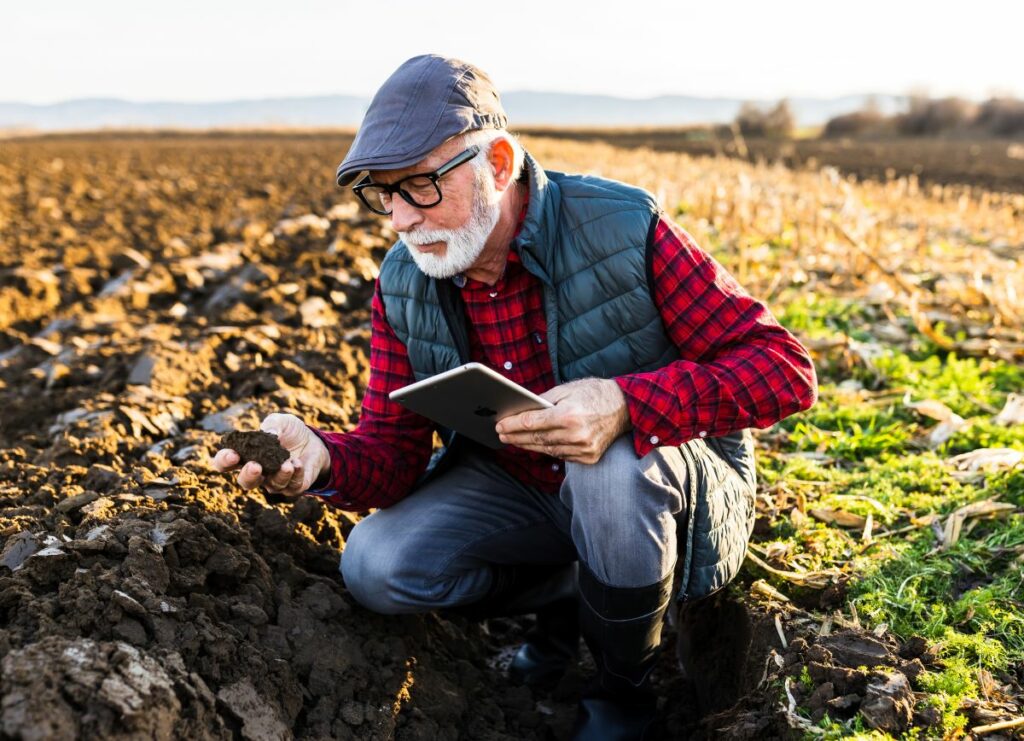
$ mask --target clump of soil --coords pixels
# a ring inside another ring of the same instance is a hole
[[[23,648],[10,651],[2,661],[2,688],[4,704],[3,731],[26,738],[110,737],[117,734],[139,738],[171,738],[176,732],[193,738],[226,736],[225,728],[216,711],[216,698],[198,674],[188,674],[179,653],[167,653],[165,661],[161,662],[123,641],[99,642],[91,639],[50,636]]]
[[[902,644],[889,634],[879,636],[851,627],[829,635],[819,635],[797,610],[779,622],[791,636],[783,647],[774,619],[767,614],[755,617],[755,639],[744,674],[745,693],[733,707],[704,718],[696,735],[723,736],[739,739],[798,736],[827,715],[836,720],[848,720],[859,714],[866,726],[884,733],[899,735],[913,726],[929,728],[940,722],[937,711],[921,701],[924,696],[914,688],[922,672],[935,662],[934,649],[916,636]],[[779,684],[784,686],[784,696],[780,697]]]
[[[241,466],[250,461],[254,461],[260,464],[264,476],[270,476],[277,473],[283,464],[290,456],[289,452],[281,446],[277,436],[263,431],[232,431],[221,437],[221,444],[222,448],[234,450],[239,454]]]
[[[880,637],[849,630],[809,642],[798,638],[792,642],[788,661],[802,669],[806,666],[813,689],[806,684],[794,689],[795,699],[802,700],[811,713],[812,723],[820,720],[826,713],[833,717],[850,718],[859,710],[867,726],[884,732],[899,733],[907,730],[913,719],[915,700],[911,685],[925,669],[921,657],[931,660],[925,649],[915,656],[914,645],[902,646],[889,636]]]

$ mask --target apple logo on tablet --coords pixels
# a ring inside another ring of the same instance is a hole
[[[483,417],[496,416],[497,411],[482,405],[479,405],[474,411],[475,415]]]

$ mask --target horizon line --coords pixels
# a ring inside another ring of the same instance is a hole
[[[523,94],[586,97],[596,97],[641,102],[670,98],[686,98],[709,101],[725,100],[749,102],[775,102],[783,100],[804,100],[827,101],[848,98],[873,97],[903,99],[912,97],[916,93],[866,92],[856,92],[831,95],[785,95],[769,97],[752,97],[736,95],[704,95],[684,93],[668,93],[638,97],[612,93],[578,92],[558,90],[517,89],[501,93],[502,97]],[[372,95],[339,92],[335,93],[316,93],[293,95],[270,95],[258,97],[193,100],[169,98],[143,99],[99,94],[60,99],[47,102],[34,102],[22,100],[0,100],[0,105],[20,105],[40,107],[56,106],[70,103],[95,101],[127,103],[140,105],[157,104],[196,105],[229,104],[289,100],[330,98],[337,97],[370,100]],[[996,97],[1003,97],[1008,94],[991,94],[979,97],[957,95],[927,96],[933,99],[955,97],[975,101],[987,100]],[[1008,96],[1017,97],[1014,93]]]

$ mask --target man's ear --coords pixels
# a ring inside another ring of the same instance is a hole
[[[494,172],[495,187],[498,192],[502,192],[509,186],[514,162],[514,151],[512,146],[506,139],[502,138],[494,141],[489,151],[488,158]]]

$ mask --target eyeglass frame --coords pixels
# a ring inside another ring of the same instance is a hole
[[[371,205],[370,200],[363,194],[363,190],[371,186],[381,189],[393,197],[396,192],[401,198],[413,207],[423,209],[435,207],[442,202],[444,196],[437,181],[449,172],[462,164],[470,161],[480,153],[480,146],[473,145],[432,171],[420,173],[414,173],[402,178],[391,184],[373,182],[367,173],[352,189],[361,202],[373,213],[386,216],[391,214],[393,210],[381,211]],[[429,178],[437,193],[437,201],[428,205],[416,203],[411,195],[400,187],[403,183],[414,178],[425,178]]]

